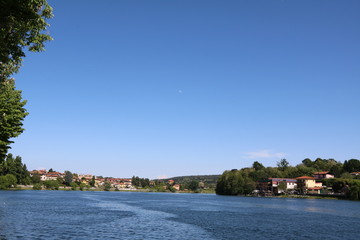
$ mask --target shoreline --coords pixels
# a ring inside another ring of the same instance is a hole
[[[179,191],[175,192],[167,191],[152,191],[149,189],[142,189],[116,190],[112,189],[108,191],[107,191],[103,189],[95,188],[97,189],[84,189],[82,190],[78,189],[74,190],[66,188],[61,188],[57,190],[45,189],[37,190],[33,189],[30,187],[21,187],[19,188],[3,189],[3,191],[19,191],[23,190],[42,191],[67,191],[72,192],[70,191],[91,192],[133,192],[156,193],[163,193],[186,194],[213,194],[221,196],[245,197],[266,198],[278,198],[301,199],[315,199],[338,200],[348,200],[350,199],[346,199],[344,195],[338,196],[332,196],[298,195],[288,195],[268,196],[264,196],[242,195],[220,195],[213,191],[194,192],[188,191]]]

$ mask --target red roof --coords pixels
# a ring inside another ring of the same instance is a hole
[[[330,171],[327,171],[323,172],[314,172],[314,174],[328,174],[329,172]]]
[[[303,176],[295,178],[298,179],[309,179],[314,180],[314,178],[312,177],[306,176]]]
[[[40,174],[40,175],[48,173],[45,171],[47,170],[34,170],[29,172],[32,174]]]
[[[267,178],[270,179],[283,179],[286,180],[284,179],[289,180],[289,179],[293,180],[293,178]]]

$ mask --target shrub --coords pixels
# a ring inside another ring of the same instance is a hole
[[[7,174],[4,176],[0,176],[0,189],[7,189],[11,187],[15,187],[17,182],[17,180],[15,176],[11,174]]]
[[[33,185],[33,190],[42,190],[42,185],[39,183],[37,183]]]

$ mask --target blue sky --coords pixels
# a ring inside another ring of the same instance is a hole
[[[21,155],[29,169],[43,168],[118,177],[130,177],[134,175],[151,178],[187,175],[218,174],[228,169],[247,167],[257,160],[267,166],[273,166],[283,157],[295,166],[305,158],[334,158],[340,161],[352,158],[360,158],[359,96],[360,82],[360,1],[292,1],[288,0],[258,1],[167,1],[115,1],[80,0],[76,1],[50,1],[55,13],[49,30],[55,41],[47,43],[45,52],[27,55],[20,73],[16,75],[18,89],[23,90],[23,97],[29,101],[26,107],[30,113],[24,123],[26,130],[12,146],[12,154]]]

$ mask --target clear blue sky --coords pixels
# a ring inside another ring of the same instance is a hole
[[[109,1],[79,0],[75,1],[50,1],[56,15],[51,21],[50,33],[55,40],[48,43],[44,53],[28,54],[20,73],[16,75],[17,86],[28,101],[27,108],[30,113],[24,123],[26,130],[16,141],[11,152],[22,157],[30,169],[43,168],[118,177],[150,177],[210,174],[219,174],[228,169],[247,167],[257,160],[267,166],[273,166],[283,157],[295,166],[305,158],[334,158],[340,161],[352,158],[360,158],[360,13],[360,1],[269,0],[233,1],[191,0],[173,1],[165,0]]]

